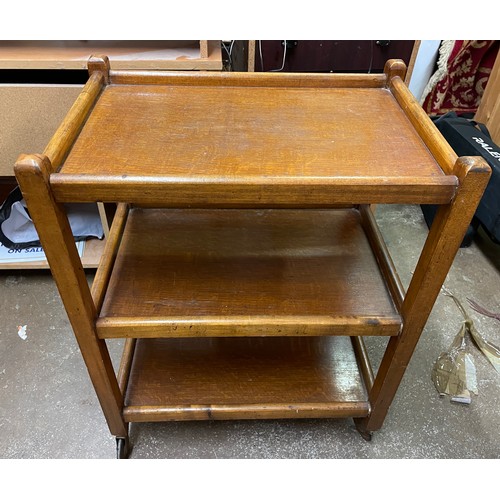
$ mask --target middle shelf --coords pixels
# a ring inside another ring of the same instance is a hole
[[[129,213],[97,322],[97,331],[100,338],[133,337],[290,336],[338,335],[398,335],[402,320],[381,272],[362,224],[362,218],[357,209],[321,210],[294,210],[288,209],[250,210],[154,209],[132,208]]]

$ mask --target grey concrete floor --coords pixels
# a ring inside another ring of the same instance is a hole
[[[313,420],[225,421],[136,424],[131,425],[132,459],[153,458],[286,458],[336,458],[500,458],[500,376],[473,345],[470,351],[476,364],[479,392],[467,407],[439,397],[430,377],[433,364],[440,353],[449,347],[461,324],[461,317],[451,298],[440,296],[437,301],[382,429],[375,433],[372,442],[366,442],[357,434],[351,419]],[[48,271],[0,271],[0,458],[106,459],[115,457],[115,443],[107,428],[57,291]],[[471,297],[491,310],[500,311],[500,245],[494,245],[480,233],[471,247],[460,249],[445,284],[461,300]],[[403,283],[408,284],[427,232],[419,207],[379,206],[376,215]],[[476,326],[486,339],[500,346],[500,322],[469,310]],[[386,340],[369,337],[366,344],[376,366],[381,358]],[[109,343],[114,361],[118,362],[122,344],[117,341]],[[22,341],[17,332],[18,325],[27,325],[27,339]]]

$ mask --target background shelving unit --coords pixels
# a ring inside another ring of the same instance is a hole
[[[0,42],[0,69],[33,70],[37,69],[50,70],[86,70],[88,58],[92,55],[106,54],[109,58],[112,69],[122,70],[133,69],[178,70],[218,70],[222,69],[220,42],[204,40],[188,40],[120,41],[93,40],[89,41],[28,41]]]
[[[42,151],[79,95],[88,76],[87,63],[90,56],[104,54],[109,56],[111,67],[118,70],[222,70],[222,62],[220,42],[205,40],[105,41],[100,40],[78,41],[17,41],[0,41],[0,174],[1,192],[4,197],[15,185],[13,166],[20,153],[32,151]],[[104,247],[104,241],[88,240],[82,262],[85,268],[96,268]],[[0,269],[48,268],[47,261],[0,264]],[[102,218],[105,234],[108,230],[106,218]]]

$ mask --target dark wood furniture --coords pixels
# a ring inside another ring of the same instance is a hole
[[[385,62],[389,59],[401,59],[411,71],[413,64],[413,58],[420,42],[412,40],[290,40],[286,41],[287,48],[285,53],[283,40],[255,40],[247,43],[237,41],[234,45],[232,53],[236,67],[240,68],[243,61],[240,53],[248,53],[248,67],[256,71],[271,71],[281,69],[285,72],[292,72],[383,73]]]
[[[118,456],[126,456],[129,422],[202,419],[353,417],[361,434],[367,439],[380,428],[429,314],[491,172],[481,158],[457,158],[404,85],[405,64],[389,60],[382,75],[220,73],[179,73],[112,71],[105,57],[89,60],[90,80],[42,155],[22,155],[14,170],[33,217],[111,433],[117,437]],[[407,291],[402,286],[369,206],[378,203],[437,203],[441,206]],[[93,285],[90,291],[68,227],[63,202],[117,202],[118,208]],[[373,372],[362,340],[371,334],[391,337],[377,374]],[[115,375],[104,339],[127,338],[121,367]]]

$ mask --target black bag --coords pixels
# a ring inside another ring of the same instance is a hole
[[[454,150],[458,156],[482,156],[488,163],[492,169],[492,175],[461,246],[466,247],[470,245],[478,228],[482,226],[488,236],[496,243],[500,244],[500,148],[492,140],[486,126],[464,117],[460,117],[454,112],[450,112],[442,116],[433,119],[435,125]],[[430,228],[437,209],[436,205],[420,205],[426,222]]]
[[[39,238],[23,198],[19,187],[16,187],[8,196],[0,207],[0,242],[6,247],[13,250],[18,250],[40,245]],[[98,210],[97,205],[93,204],[65,204],[69,222],[75,241],[81,241],[91,237],[102,239],[104,234]]]

